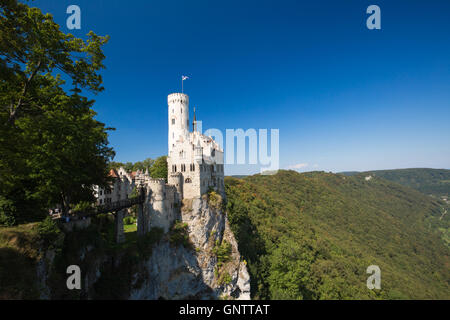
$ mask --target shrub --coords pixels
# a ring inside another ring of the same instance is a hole
[[[16,220],[17,210],[12,201],[4,199],[5,198],[0,197],[0,225],[7,226],[12,226],[16,224]]]
[[[213,253],[217,256],[218,261],[218,265],[226,262],[230,260],[231,256],[232,250],[231,244],[225,240],[220,244],[219,245],[219,241],[216,241],[216,245],[213,249]]]
[[[188,224],[180,221],[176,221],[171,230],[169,234],[169,240],[171,244],[176,246],[181,245],[182,245],[186,248],[191,249],[193,249],[193,246],[191,242],[190,242],[188,230]]]
[[[223,204],[221,195],[211,189],[208,192],[208,203],[212,208],[216,209],[220,209],[222,207],[222,203]]]
[[[74,214],[81,213],[88,214],[93,213],[95,209],[94,208],[92,203],[87,201],[83,201],[78,203],[73,207],[72,211]]]
[[[43,242],[44,247],[49,247],[53,245],[54,243],[58,238],[61,233],[61,231],[58,227],[54,220],[50,217],[46,217],[45,219],[38,224],[37,229],[39,237]]]
[[[230,284],[232,280],[232,278],[230,274],[229,273],[225,273],[225,274],[222,279],[222,283],[226,284]]]
[[[124,224],[127,225],[135,224],[136,222],[136,218],[132,216],[128,216],[124,218],[123,221]]]

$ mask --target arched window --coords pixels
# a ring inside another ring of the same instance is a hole
[[[185,183],[190,183],[193,181],[189,178],[186,178],[185,181]]]

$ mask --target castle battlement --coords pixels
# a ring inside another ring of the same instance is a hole
[[[188,103],[189,101],[189,96],[183,93],[173,93],[168,95],[168,103],[169,105],[173,103]]]
[[[148,183],[153,184],[164,185],[165,183],[165,179],[163,178],[150,178],[146,181],[148,181]]]

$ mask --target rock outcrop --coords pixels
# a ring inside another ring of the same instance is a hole
[[[220,195],[213,193],[212,197],[205,195],[201,198],[183,200],[183,205],[181,209],[181,221],[187,225],[189,240],[192,246],[187,248],[183,246],[174,246],[166,239],[161,241],[154,247],[150,258],[144,262],[148,276],[138,289],[131,290],[130,299],[216,299],[221,298],[250,299],[250,279],[245,262],[241,260],[236,240],[230,229],[226,215],[222,207],[222,200]],[[139,278],[136,273],[135,278]]]

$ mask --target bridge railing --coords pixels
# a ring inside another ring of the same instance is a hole
[[[128,208],[134,205],[138,204],[142,204],[145,200],[145,196],[141,194],[140,196],[133,198],[129,199],[125,199],[113,202],[108,204],[97,206],[97,214],[104,213],[113,212]]]

